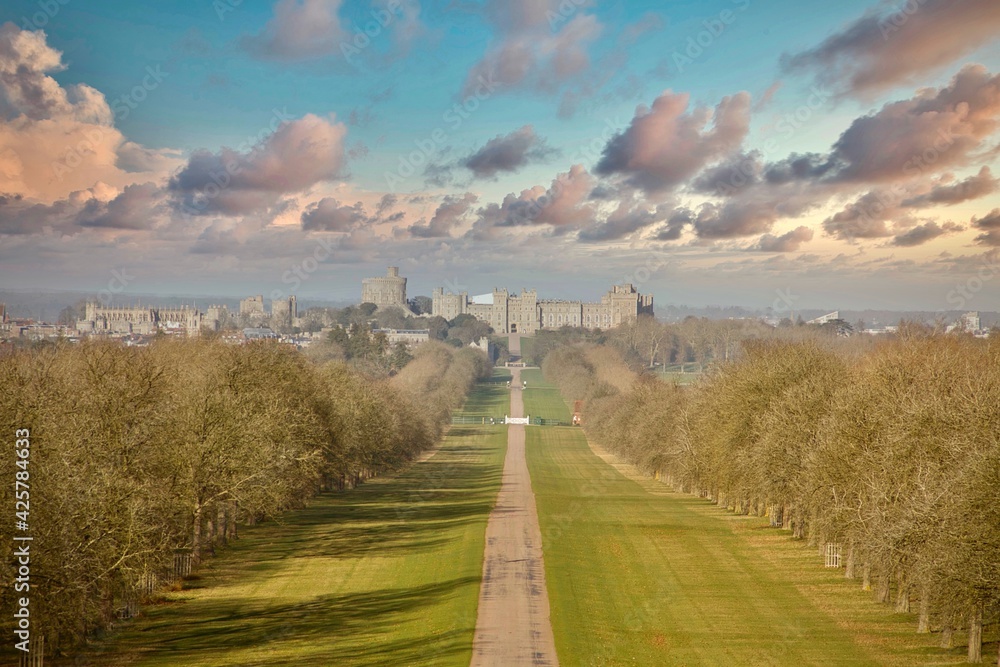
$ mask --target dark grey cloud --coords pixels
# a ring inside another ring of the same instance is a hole
[[[128,185],[118,196],[106,203],[92,198],[87,202],[76,218],[76,224],[82,227],[94,227],[129,230],[149,230],[155,222],[154,212],[160,205],[164,197],[161,187],[153,183]]]
[[[973,218],[971,225],[976,229],[984,232],[977,236],[975,240],[978,244],[996,247],[1000,247],[1000,208],[995,208],[985,215],[979,218]]]
[[[323,231],[346,232],[374,220],[366,212],[362,203],[358,202],[353,205],[344,205],[334,198],[327,197],[308,206],[301,216],[302,229],[309,231]]]
[[[538,136],[531,125],[526,125],[508,134],[496,136],[462,161],[462,165],[469,169],[476,178],[493,178],[502,172],[514,172],[534,161],[544,160],[558,152],[549,147],[543,138]]]
[[[720,196],[729,196],[761,183],[765,167],[760,151],[738,152],[725,160],[704,170],[690,182],[690,188],[696,192]]]
[[[71,230],[72,225],[79,211],[79,205],[75,205],[67,200],[61,200],[51,204],[46,204],[30,201],[19,195],[0,195],[0,235],[24,235],[39,234],[47,230],[51,230],[65,233]]]
[[[612,212],[602,221],[583,227],[578,234],[578,240],[585,242],[601,242],[622,239],[638,231],[663,222],[670,216],[674,209],[673,205],[662,204],[654,208],[650,208],[642,203],[623,200],[616,209]]]
[[[685,207],[681,207],[674,210],[667,219],[665,224],[656,231],[655,239],[663,241],[671,241],[679,239],[685,227],[693,224],[696,218],[696,214],[690,209]]]
[[[935,222],[931,221],[912,228],[904,233],[898,234],[894,237],[892,243],[897,246],[908,247],[917,246],[946,234],[963,231],[965,227],[949,222],[940,225]]]

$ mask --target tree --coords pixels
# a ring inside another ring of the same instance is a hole
[[[80,312],[79,307],[67,306],[60,311],[57,322],[61,325],[68,326],[75,326],[77,321],[83,319],[85,313]]]
[[[430,297],[424,296],[415,296],[410,302],[411,307],[416,314],[421,315],[428,315],[432,314],[433,305],[433,301]]]
[[[431,340],[437,340],[444,341],[448,336],[448,322],[442,316],[433,316],[427,320],[427,327],[429,331],[429,336]]]

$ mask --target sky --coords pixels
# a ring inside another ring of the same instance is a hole
[[[337,300],[360,298],[360,280],[398,265],[411,294],[537,288],[541,297],[595,300],[613,284],[630,282],[662,304],[733,305],[788,311],[805,308],[960,310],[1000,310],[1000,3],[995,0],[932,0],[802,3],[756,0],[598,2],[585,0],[412,0],[147,1],[7,0],[0,11],[0,288],[69,289],[109,294],[124,304],[135,294],[265,295]]]

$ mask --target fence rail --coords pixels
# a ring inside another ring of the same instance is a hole
[[[467,424],[488,425],[503,424],[504,417],[500,416],[466,415],[453,415],[451,419],[451,424]]]

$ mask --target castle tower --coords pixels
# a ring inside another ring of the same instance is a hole
[[[364,279],[362,283],[362,292],[361,299],[362,303],[372,303],[379,307],[386,307],[393,306],[407,309],[406,294],[406,288],[407,278],[399,276],[399,267],[388,267],[386,277],[370,278]]]

